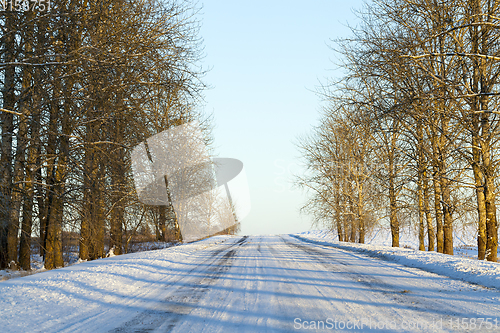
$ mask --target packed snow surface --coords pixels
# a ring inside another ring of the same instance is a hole
[[[366,244],[360,244],[341,242],[335,241],[336,237],[331,233],[323,231],[301,233],[293,236],[307,242],[329,246],[334,246],[337,248],[366,254],[370,256],[386,259],[400,263],[406,266],[419,268],[424,270],[488,287],[500,290],[500,264],[491,262],[453,256],[432,252],[418,251],[413,249],[403,248],[397,248],[386,246]]]
[[[498,264],[406,249],[394,249],[382,246],[339,243],[327,233],[306,233],[295,235],[267,236],[219,236],[198,242],[160,250],[117,256],[0,282],[0,327],[6,332],[266,332],[322,331],[393,332],[500,332],[500,273]]]

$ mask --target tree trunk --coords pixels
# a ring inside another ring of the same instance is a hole
[[[389,179],[389,190],[390,212],[390,223],[392,243],[392,247],[399,247],[399,223],[397,215],[397,205],[394,180],[393,169],[394,168],[392,154],[389,157],[389,168],[390,172]]]
[[[495,177],[491,163],[489,142],[483,139],[483,153],[482,158],[485,169],[484,178],[485,176],[485,192],[486,214],[486,234],[487,238],[486,247],[486,257],[488,261],[497,262],[498,240],[498,226],[496,216],[496,205],[495,200],[496,200],[494,179]],[[483,121],[483,133],[488,133],[489,129],[484,128],[489,125]]]
[[[443,238],[444,240],[443,245],[443,253],[453,255],[453,239],[452,210],[450,196],[450,191],[448,181],[444,176],[441,179],[442,192],[443,204],[443,217],[444,221],[443,230]]]
[[[490,114],[485,112],[481,113],[481,155],[484,168],[484,178],[485,188],[484,193],[486,206],[486,234],[487,238],[486,245],[486,257],[488,261],[497,262],[498,240],[498,227],[496,215],[496,188],[495,184],[496,172],[491,156],[492,152],[491,141],[492,132],[491,134]],[[488,100],[487,96],[482,96],[480,100],[481,110],[488,110]]]
[[[441,192],[441,203],[443,214],[443,253],[453,255],[453,227],[452,223],[453,221],[452,217],[453,209],[450,196],[450,187],[446,172],[447,171],[446,158],[447,154],[444,152],[446,151],[445,134],[448,133],[448,124],[449,120],[443,116],[441,120],[441,133],[436,139],[436,164],[438,172],[437,174]]]
[[[62,90],[62,84],[58,79],[63,71],[58,66],[54,71],[55,80],[53,82],[52,97],[50,105],[50,119],[47,150],[49,158],[47,172],[48,177],[47,182],[47,188],[49,197],[45,225],[45,252],[44,261],[46,269],[52,269],[64,266],[62,247],[62,224],[64,203],[63,198],[66,169],[66,165],[69,153],[68,140],[69,115],[67,101],[64,102],[63,110],[60,110],[60,104],[61,93],[70,87],[65,86]],[[61,47],[62,43],[59,39],[54,44],[54,48],[58,55],[63,52]],[[62,57],[57,56],[55,61],[60,62]]]
[[[479,134],[479,129],[474,130],[472,144],[473,145],[472,150],[473,159],[472,166],[474,177],[478,216],[478,231],[477,235],[478,255],[478,260],[484,260],[486,255],[486,247],[487,239],[486,234],[487,216],[486,209],[485,190],[483,173],[481,172],[480,163],[480,149],[478,148],[480,145],[480,141],[476,133]],[[471,125],[475,127],[479,125],[475,122]]]
[[[427,172],[428,171],[424,170],[423,177],[423,201],[425,214],[426,218],[428,234],[428,251],[435,251],[435,238],[434,229],[432,221],[432,217],[430,209],[429,200],[429,188],[428,181]]]
[[[11,260],[18,260],[12,256],[17,250],[17,245],[12,242],[13,236],[13,226],[11,225],[12,197],[13,175],[13,165],[12,167],[13,155],[14,115],[11,113],[0,111],[2,129],[0,167],[1,186],[0,221],[0,269],[7,268]],[[9,63],[15,61],[15,46],[14,42],[15,24],[15,13],[6,11],[4,12],[5,20],[5,32],[3,36],[3,46],[4,52],[3,62]],[[3,108],[12,112],[15,107],[15,74],[16,70],[14,65],[6,65],[4,72],[4,85],[2,93],[3,104]],[[16,250],[14,252],[13,246],[16,246]]]
[[[158,228],[158,236],[157,240],[162,241],[166,241],[166,233],[167,213],[167,206],[161,206],[159,207]]]
[[[478,230],[477,234],[478,256],[478,260],[484,260],[486,255],[486,245],[487,241],[486,230],[487,219],[485,193],[484,175],[482,169],[481,155],[480,116],[479,111],[481,110],[480,99],[477,95],[469,99],[469,102],[471,115],[470,116],[471,121],[469,127],[471,131],[472,155],[472,159],[471,164],[474,177],[478,216]],[[472,80],[471,85],[472,91],[479,93],[482,87],[480,87],[481,75],[480,61],[474,61],[472,68]],[[480,35],[479,32],[480,26],[472,24],[469,28],[469,33],[471,37],[471,48],[473,54],[479,54]],[[470,4],[470,9],[473,16],[471,17],[472,21],[482,21],[480,14],[481,10],[479,1],[476,1]],[[464,68],[465,73],[468,69]]]
[[[35,169],[38,167],[36,163],[36,150],[35,141],[39,139],[39,116],[40,110],[37,108],[39,100],[39,95],[33,80],[35,70],[30,66],[24,66],[22,70],[22,83],[23,97],[20,103],[20,113],[23,113],[21,124],[25,122],[27,127],[24,139],[25,143],[22,150],[27,149],[27,160],[24,164],[23,168],[25,173],[25,178],[23,195],[22,212],[21,231],[19,249],[19,265],[24,270],[31,270],[31,238],[33,219],[34,193],[34,185]],[[27,29],[23,33],[23,44],[25,57],[30,59],[34,56],[33,49],[35,24],[28,23]],[[31,21],[34,16],[34,12],[27,12],[25,15],[27,22]]]
[[[95,147],[91,144],[95,139],[95,122],[92,118],[92,114],[91,110],[87,110],[87,116],[86,135],[85,140],[86,144],[84,154],[83,195],[82,209],[83,213],[81,218],[80,233],[79,256],[82,260],[91,260],[91,250],[93,233],[92,228],[96,217],[93,208],[97,203],[95,195],[96,177],[95,175],[97,166],[95,161],[96,157]]]
[[[432,154],[433,158],[432,159],[433,174],[432,178],[434,193],[434,206],[437,232],[436,233],[437,248],[437,252],[443,253],[444,249],[443,242],[443,211],[441,207],[441,200],[442,194],[440,181],[441,175],[441,171],[439,167],[439,157],[437,140],[438,140],[436,131],[433,125],[432,127],[431,136]]]
[[[419,176],[417,193],[418,197],[418,216],[419,220],[418,227],[419,250],[421,251],[425,251],[424,236],[425,238],[424,219],[425,212],[423,200],[422,176],[419,171]]]
[[[498,248],[498,226],[496,216],[495,193],[491,188],[495,188],[493,183],[490,179],[486,179],[486,189],[485,193],[486,201],[486,208],[487,218],[486,222],[487,238],[487,245],[486,243],[487,255],[486,257],[488,261],[498,262],[497,256]]]
[[[418,226],[419,250],[424,252],[425,248],[424,239],[425,235],[424,220],[425,211],[424,202],[424,188],[423,190],[425,168],[426,168],[424,160],[423,149],[424,149],[422,124],[420,120],[417,120],[417,128],[416,132],[417,136],[417,189],[418,215],[419,221]]]
[[[124,193],[125,183],[125,153],[123,148],[118,145],[123,144],[123,130],[121,126],[121,121],[117,115],[115,115],[114,124],[114,139],[116,146],[112,147],[113,151],[111,155],[113,158],[113,162],[111,166],[111,177],[113,194],[112,199],[113,209],[112,207],[110,226],[110,249],[114,248],[114,254],[118,255],[123,253],[123,244],[122,244],[124,219],[125,213],[124,197],[126,194]]]
[[[363,185],[359,183],[358,184],[358,203],[357,201],[358,208],[357,217],[358,221],[359,235],[359,243],[364,243],[365,241],[365,219],[363,209],[364,205],[363,198]]]
[[[340,211],[340,198],[338,193],[335,194],[335,215],[334,217],[338,236],[338,241],[343,241],[344,239],[344,234]]]

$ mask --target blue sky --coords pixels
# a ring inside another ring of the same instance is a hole
[[[263,234],[293,233],[312,229],[310,216],[300,214],[299,210],[305,201],[305,195],[299,190],[292,188],[292,173],[300,173],[299,153],[294,145],[298,137],[307,134],[318,123],[321,100],[313,91],[325,78],[339,76],[332,61],[336,55],[329,47],[332,39],[349,36],[349,30],[345,24],[355,25],[357,20],[351,9],[361,7],[362,1],[313,0],[305,1],[240,1],[219,0],[204,2],[200,17],[202,22],[201,36],[204,40],[205,51],[204,66],[211,69],[204,79],[212,88],[205,92],[205,111],[214,115],[215,125],[215,148],[219,157],[236,158],[243,161],[249,185],[252,208],[250,213],[242,222],[242,234],[258,235]]]

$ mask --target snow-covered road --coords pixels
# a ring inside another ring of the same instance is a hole
[[[365,255],[328,246],[308,243],[291,236],[231,237],[218,237],[205,241],[168,249],[115,257],[3,282],[0,286],[0,326],[10,332],[20,331],[105,332],[291,332],[296,331],[453,332],[457,331],[500,332],[500,292]]]

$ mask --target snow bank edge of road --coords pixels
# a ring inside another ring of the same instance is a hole
[[[148,260],[152,255],[154,258],[154,253],[158,254],[165,251],[170,252],[192,248],[192,252],[201,249],[196,246],[213,246],[227,241],[232,238],[238,238],[241,236],[227,235],[218,235],[187,243],[181,243],[177,245],[169,247],[157,249],[134,252],[111,256],[89,261],[80,259],[77,261],[66,266],[50,270],[46,270],[43,265],[37,269],[33,269],[30,271],[24,271],[0,270],[0,287],[21,281],[27,281],[27,279],[36,279],[40,277],[50,277],[62,271],[80,270],[84,270],[89,267],[115,263],[119,261],[125,261],[129,259],[144,259]],[[6,276],[8,278],[2,278]],[[190,252],[185,252],[189,254]]]
[[[434,252],[428,252],[402,248],[363,244],[342,244],[337,241],[297,234],[291,234],[289,235],[299,240],[320,245],[334,247],[345,250],[358,252],[366,254],[372,257],[376,257],[396,262],[404,265],[410,267],[418,268],[423,270],[456,279],[490,288],[494,288],[500,290],[500,264],[496,263],[452,256]]]

